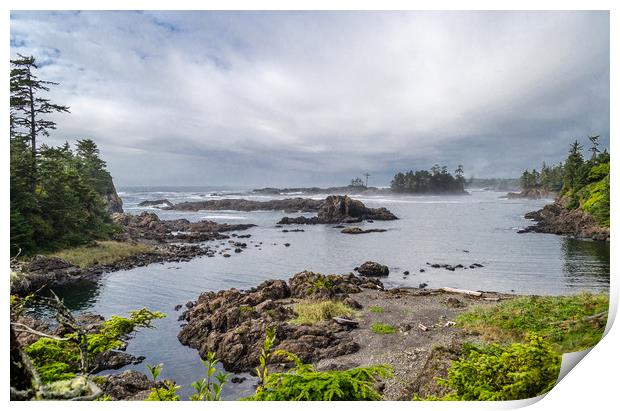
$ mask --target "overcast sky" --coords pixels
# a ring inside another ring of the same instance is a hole
[[[61,83],[50,92],[53,101],[71,106],[71,113],[55,116],[59,128],[46,141],[49,145],[89,137],[97,142],[117,185],[215,185],[272,186],[345,184],[353,177],[369,171],[371,184],[386,185],[395,171],[428,168],[438,162],[452,170],[462,163],[468,177],[517,177],[523,169],[564,159],[569,143],[576,138],[585,143],[589,134],[601,134],[603,146],[609,146],[609,14],[605,12],[551,12],[12,12],[11,17],[11,54],[33,54],[40,63],[39,77]]]

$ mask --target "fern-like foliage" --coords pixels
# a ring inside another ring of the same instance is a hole
[[[267,374],[263,386],[257,390],[256,394],[245,399],[263,401],[287,401],[310,400],[333,401],[343,400],[347,401],[362,400],[382,400],[381,396],[374,387],[375,383],[380,379],[393,377],[393,369],[387,365],[379,365],[355,368],[343,371],[318,371],[310,364],[305,364],[294,354],[281,350],[275,350],[272,355],[286,358],[295,363],[295,367],[292,371],[285,373],[275,373]]]

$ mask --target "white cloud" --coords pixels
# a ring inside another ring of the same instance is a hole
[[[609,20],[606,12],[443,12],[221,13],[197,12],[123,13],[18,13],[11,20],[12,52],[31,53],[51,63],[41,67],[40,76],[63,84],[53,91],[53,99],[71,106],[72,115],[58,116],[59,130],[56,139],[90,136],[99,143],[117,180],[133,184],[145,183],[220,184],[287,182],[346,181],[350,174],[370,170],[388,175],[400,167],[425,167],[439,160],[451,166],[461,163],[474,173],[514,175],[542,160],[540,148],[554,160],[563,156],[568,137],[584,137],[591,132],[609,135]],[[153,155],[168,164],[165,174],[152,161]],[[240,182],[238,168],[248,168],[249,177]],[[138,164],[145,173],[140,177],[131,172]],[[198,179],[192,179],[192,170],[202,165]]]

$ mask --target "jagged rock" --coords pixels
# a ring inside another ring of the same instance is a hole
[[[372,261],[368,261],[359,266],[357,271],[360,275],[376,277],[389,275],[389,268],[386,266]]]
[[[555,203],[546,205],[543,209],[525,214],[525,218],[534,220],[537,224],[521,231],[524,232],[530,232],[547,233],[573,236],[579,238],[587,238],[600,241],[609,241],[610,237],[610,229],[597,224],[593,216],[579,209],[569,210],[563,206],[561,202],[557,201]]]
[[[198,349],[201,356],[205,356],[208,351],[214,352],[228,371],[239,372],[251,370],[257,365],[265,336],[267,327],[273,327],[276,333],[276,344],[274,348],[287,350],[299,356],[302,361],[311,362],[324,358],[348,354],[356,351],[360,348],[350,337],[339,333],[340,325],[328,322],[315,325],[294,325],[289,322],[296,316],[290,305],[290,298],[327,297],[346,300],[350,293],[358,292],[364,286],[383,288],[379,281],[360,278],[350,274],[343,276],[332,275],[328,276],[306,271],[295,275],[287,282],[280,280],[271,280],[247,291],[241,291],[234,289],[216,292],[208,292],[201,294],[193,307],[188,309],[182,317],[186,322],[178,336],[182,344]],[[273,358],[272,362],[279,363],[281,359]]]
[[[113,400],[145,400],[150,393],[152,388],[158,387],[163,388],[164,386],[163,382],[153,382],[143,373],[133,370],[128,370],[119,374],[115,374],[104,376],[98,384],[105,394],[109,395]]]
[[[382,229],[363,229],[359,227],[353,227],[347,227],[341,230],[341,233],[348,234],[361,234],[377,232],[384,232],[388,230]]]
[[[142,207],[155,206],[159,206],[172,207],[173,205],[169,200],[165,199],[160,199],[158,200],[148,200],[138,203],[138,206]]]
[[[352,223],[359,222],[363,220],[394,220],[398,218],[385,208],[377,208],[375,209],[366,207],[361,201],[353,199],[347,196],[332,195],[321,201],[320,205],[317,211],[317,216],[311,217],[302,216],[293,218],[289,217],[284,217],[277,224],[322,224],[345,223]]]

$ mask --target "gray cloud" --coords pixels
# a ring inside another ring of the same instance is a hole
[[[151,184],[216,185],[337,184],[368,170],[375,175],[377,184],[385,184],[397,169],[426,168],[438,161],[454,168],[458,163],[475,176],[515,176],[524,168],[562,159],[572,138],[585,141],[588,134],[601,133],[605,147],[609,145],[609,14],[605,12],[268,12],[14,12],[11,17],[11,52],[36,55],[42,63],[40,77],[60,82],[51,97],[71,107],[72,114],[57,116],[59,126],[50,143],[90,136],[98,142],[117,182],[123,185]]]

